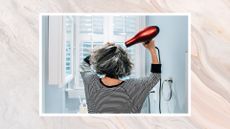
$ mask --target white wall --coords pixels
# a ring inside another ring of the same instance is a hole
[[[186,53],[188,49],[188,17],[186,16],[149,16],[151,17],[147,17],[147,25],[155,25],[159,26],[160,30],[159,34],[156,38],[157,43],[156,44],[160,49],[161,54],[162,72],[162,81],[169,78],[170,76],[173,80],[173,95],[172,99],[168,102],[164,100],[162,96],[162,112],[165,113],[169,113],[173,112],[180,113],[186,113],[188,110],[188,101],[187,89],[188,91],[187,79],[186,54]],[[159,83],[158,86],[155,88],[156,92],[150,96],[151,100],[151,111],[154,112],[158,112],[158,93]],[[148,65],[151,62],[147,62]],[[165,92],[167,89],[167,85],[166,87]]]

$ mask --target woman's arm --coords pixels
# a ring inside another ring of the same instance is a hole
[[[91,72],[92,70],[90,67],[90,56],[85,57],[87,58],[83,58],[85,59],[81,62],[80,67],[80,72],[82,73],[87,72]]]
[[[90,56],[88,56],[85,58],[84,59],[80,65],[80,73],[82,77],[83,80],[85,81],[90,79],[90,77],[91,79],[93,75],[96,75],[96,73],[91,69],[90,64],[91,66],[90,61]]]
[[[130,81],[135,85],[129,86],[128,85],[128,90],[132,99],[133,99],[134,105],[135,106],[138,108],[141,108],[142,105],[147,96],[151,90],[159,81],[161,77],[161,64],[159,64],[157,56],[155,49],[155,43],[154,41],[150,41],[150,43],[146,44],[144,44],[144,47],[150,52],[151,56],[152,63],[151,66],[150,74],[145,76],[145,77],[138,78],[134,79],[130,79]]]
[[[147,47],[147,49],[150,53],[151,54],[152,64],[159,64],[156,52],[155,47],[155,41],[153,41],[155,40],[151,41],[147,44],[143,44],[146,49]]]

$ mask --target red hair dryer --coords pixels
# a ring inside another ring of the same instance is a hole
[[[135,36],[131,38],[126,41],[125,42],[126,47],[129,47],[135,44],[143,42],[147,43],[153,39],[159,32],[160,31],[158,26],[151,26],[147,27],[138,32]]]

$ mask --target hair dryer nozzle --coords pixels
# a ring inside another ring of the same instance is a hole
[[[131,38],[126,41],[125,42],[126,47],[129,47],[135,44],[143,42],[148,42],[152,40],[159,32],[160,30],[158,26],[151,26],[147,27],[138,32],[135,36]]]

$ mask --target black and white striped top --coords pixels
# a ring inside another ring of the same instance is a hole
[[[145,77],[139,78],[128,79],[117,85],[111,86],[106,86],[97,75],[96,73],[92,71],[92,70],[87,62],[83,61],[81,65],[81,69],[80,72],[84,83],[86,99],[87,103],[88,111],[90,113],[140,113],[143,104],[151,89],[157,84],[160,79],[161,74],[161,64],[152,64],[151,67],[151,74]]]

